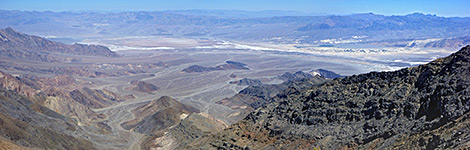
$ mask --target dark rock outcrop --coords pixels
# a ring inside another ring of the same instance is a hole
[[[257,79],[253,79],[243,78],[243,79],[235,81],[231,81],[230,84],[234,84],[242,86],[258,86],[262,85],[262,82],[261,81]]]
[[[248,86],[248,87],[242,90],[237,94],[229,98],[225,98],[215,103],[219,104],[224,105],[236,110],[236,112],[229,115],[228,120],[235,122],[239,121],[248,115],[248,114],[262,106],[273,102],[276,99],[273,99],[275,96],[288,89],[300,89],[308,87],[325,82],[326,80],[325,78],[317,76],[309,78],[306,78],[294,81],[288,81],[281,84],[265,84]]]
[[[193,65],[187,68],[182,70],[182,71],[187,73],[198,72],[205,72],[214,71],[215,69],[216,68],[206,67],[205,67],[197,65]]]
[[[200,72],[207,72],[221,70],[248,70],[250,69],[245,66],[247,65],[239,62],[230,61],[226,61],[226,63],[222,65],[220,65],[213,67],[206,67],[197,65],[193,65],[187,68],[182,70],[182,71],[187,73]]]
[[[314,77],[310,74],[306,73],[302,71],[298,71],[294,73],[293,74],[289,72],[286,72],[278,77],[280,79],[286,81],[294,81],[299,80],[305,78],[309,78]]]

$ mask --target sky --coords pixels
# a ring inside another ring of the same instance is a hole
[[[55,11],[147,11],[178,10],[200,9],[219,10],[246,10],[250,11],[273,10],[298,11],[307,13],[328,14],[334,14],[339,15],[359,13],[373,13],[387,15],[402,15],[417,12],[428,14],[435,14],[439,16],[449,16],[470,17],[470,9],[467,8],[470,6],[470,0],[0,0],[0,10]]]

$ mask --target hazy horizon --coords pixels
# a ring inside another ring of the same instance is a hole
[[[409,1],[402,0],[392,1],[376,1],[354,0],[351,1],[337,0],[328,1],[324,0],[317,0],[311,1],[305,0],[289,1],[291,2],[277,0],[273,1],[260,0],[258,1],[250,1],[246,0],[236,1],[231,0],[225,1],[219,1],[207,0],[195,1],[191,0],[175,1],[160,0],[154,1],[144,0],[128,1],[124,0],[114,1],[107,0],[98,2],[89,0],[81,1],[74,0],[70,1],[47,0],[43,1],[24,0],[12,1],[6,1],[2,0],[0,3],[0,10],[38,11],[67,12],[117,12],[140,11],[157,11],[190,10],[207,10],[211,11],[226,10],[256,12],[271,11],[279,11],[294,12],[305,15],[343,15],[367,13],[379,14],[388,16],[393,15],[402,15],[411,14],[417,12],[447,17],[470,17],[470,12],[464,8],[470,4],[470,1],[461,0],[445,1],[432,0],[428,1],[415,0]]]
[[[233,11],[235,15],[237,11],[238,13],[261,14],[265,14],[269,17],[282,16],[343,16],[363,14],[370,14],[386,16],[404,16],[413,14],[434,15],[440,17],[459,17],[466,18],[470,16],[446,16],[437,14],[421,12],[417,11],[403,14],[385,14],[373,12],[360,12],[354,13],[356,12],[340,14],[324,13],[309,13],[300,11],[290,10],[239,10],[217,9],[185,9],[163,10],[72,10],[64,11],[42,10],[16,10],[0,9],[0,11],[11,11],[34,12],[45,12],[62,13],[66,12],[67,13],[112,13],[135,12],[180,12],[189,11],[184,14],[190,14],[189,12],[194,11],[201,11],[201,12],[205,11],[213,13],[219,11]],[[278,15],[274,14],[268,15],[270,13],[275,13],[279,14],[280,12],[285,13],[285,15]],[[215,16],[223,16],[228,14],[221,14]],[[200,14],[202,15],[211,16],[213,15],[207,14]]]

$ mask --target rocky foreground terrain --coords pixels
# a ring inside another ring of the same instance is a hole
[[[294,89],[290,88],[273,98],[274,102],[263,106],[250,114],[244,119],[221,132],[198,139],[190,145],[187,149],[341,149],[466,149],[470,148],[470,50],[470,46],[466,46],[459,51],[447,57],[435,60],[427,64],[391,72],[374,72],[335,79],[321,84],[302,89]]]

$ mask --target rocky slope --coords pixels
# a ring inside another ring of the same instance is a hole
[[[19,148],[20,149],[30,148],[47,149],[83,149],[81,150],[95,149],[92,143],[79,136],[82,132],[79,127],[70,122],[68,118],[57,113],[47,108],[36,105],[32,100],[13,90],[8,90],[0,86],[0,148],[13,149]]]
[[[102,108],[130,98],[128,96],[124,97],[107,90],[100,90],[90,89],[86,87],[83,87],[83,83],[70,76],[39,77],[33,76],[14,77],[11,75],[0,71],[0,86],[8,90],[12,90],[25,96],[32,100],[35,106],[40,108],[42,107],[50,109],[62,115],[74,118],[75,121],[79,124],[89,124],[96,120],[99,120],[105,118],[104,114],[94,112],[91,108]]]
[[[78,44],[68,45],[57,42],[50,41],[44,38],[39,37],[25,34],[14,31],[12,28],[8,28],[4,29],[0,29],[0,57],[6,57],[20,59],[51,62],[57,61],[61,61],[61,58],[50,55],[52,53],[70,54],[77,55],[95,56],[110,57],[115,57],[120,56],[116,53],[111,51],[106,47],[97,45],[88,45]]]
[[[288,81],[281,84],[269,84],[253,85],[249,86],[230,98],[225,98],[215,103],[219,104],[224,105],[236,110],[234,113],[232,113],[227,117],[229,121],[233,123],[239,121],[245,117],[250,113],[262,106],[273,102],[274,100],[272,98],[289,88],[294,89],[300,89],[325,82],[326,80],[325,78],[318,76],[308,78],[302,78],[292,81]]]
[[[104,89],[102,90],[92,89],[85,87],[84,87],[80,89],[76,89],[70,92],[69,93],[70,97],[74,100],[86,106],[93,108],[103,108],[119,102],[125,101],[125,98],[108,90]]]
[[[470,46],[466,46],[459,51],[445,58],[438,59],[427,64],[391,72],[374,72],[337,79],[318,85],[298,90],[294,89],[288,90],[277,96],[278,101],[264,106],[249,115],[243,120],[231,126],[222,132],[196,140],[189,148],[214,149],[310,149],[318,148],[325,149],[351,148],[368,149],[410,149],[449,149],[470,148],[470,142],[469,134],[470,87]]]
[[[32,148],[25,147],[18,145],[15,143],[6,139],[2,138],[0,138],[0,149],[8,150],[17,149],[29,150]]]
[[[92,141],[88,141],[91,135],[107,134],[111,133],[115,130],[105,122],[102,122],[108,117],[104,114],[95,112],[92,108],[103,108],[130,98],[129,96],[122,96],[105,89],[91,89],[87,87],[88,82],[77,79],[72,76],[64,76],[40,77],[32,75],[28,75],[14,76],[0,71],[0,135],[2,146],[15,147],[15,144],[20,147],[47,149],[95,149]]]

